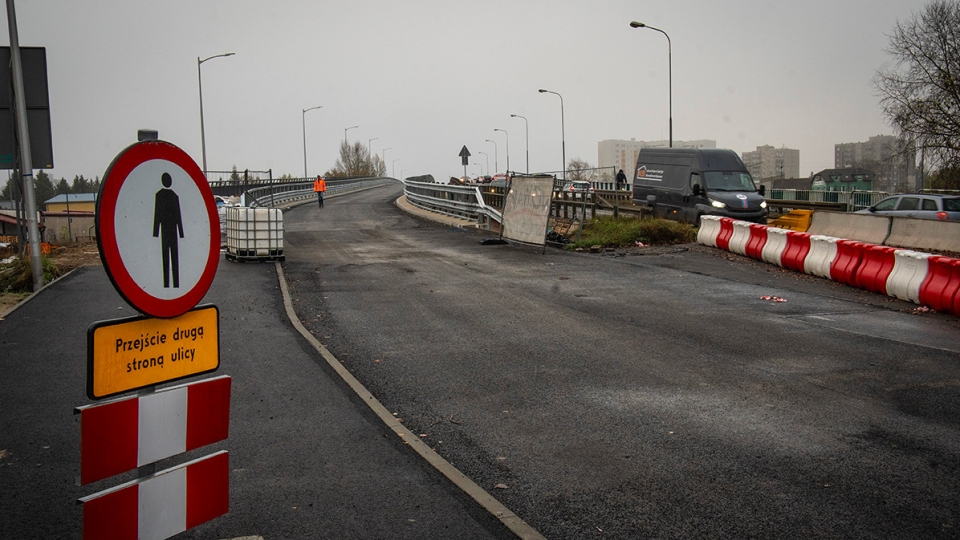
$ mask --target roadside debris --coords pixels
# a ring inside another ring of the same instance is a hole
[[[761,300],[774,302],[777,303],[783,303],[787,302],[787,299],[777,296],[773,296],[765,295],[760,297]]]

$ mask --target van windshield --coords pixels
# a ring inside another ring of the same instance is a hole
[[[706,189],[714,191],[758,191],[749,173],[740,171],[707,171],[703,173]]]

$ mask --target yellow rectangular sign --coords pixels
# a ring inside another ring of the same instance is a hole
[[[219,314],[217,306],[208,305],[198,307],[176,318],[163,319],[140,316],[94,323],[88,330],[87,395],[92,399],[100,399],[128,391],[214,371],[219,367]]]

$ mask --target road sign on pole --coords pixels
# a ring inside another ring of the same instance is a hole
[[[467,173],[466,168],[468,164],[468,159],[471,154],[465,145],[464,145],[460,151],[459,155],[462,159],[462,164],[464,168],[464,172],[463,179],[464,183],[467,182]]]
[[[212,192],[203,174],[193,160],[177,146],[164,141],[141,141],[130,146],[119,154],[105,172],[97,202],[96,229],[101,258],[107,273],[118,292],[132,307],[145,314],[162,318],[176,317],[192,309],[203,297],[211,285],[218,265],[220,241],[219,218]]]
[[[129,318],[96,322],[89,327],[87,343],[88,353],[87,394],[91,399],[100,399],[125,392],[214,371],[220,367],[218,307],[208,304],[171,319],[160,319],[137,316]]]

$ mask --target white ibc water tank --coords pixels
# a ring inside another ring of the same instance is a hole
[[[227,259],[283,260],[283,233],[284,229],[282,212],[278,209],[271,208],[227,207],[225,214],[225,220],[227,251]]]

